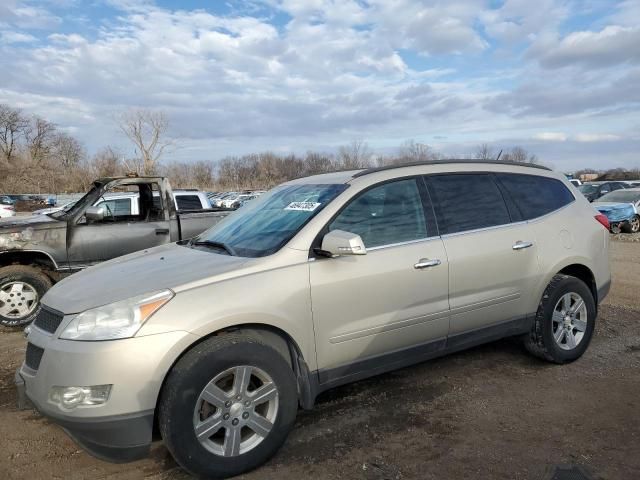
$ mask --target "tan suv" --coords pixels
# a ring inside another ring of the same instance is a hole
[[[532,165],[452,161],[328,174],[291,181],[270,191],[194,239],[128,255],[69,277],[52,288],[43,299],[43,309],[29,333],[26,359],[15,377],[19,388],[40,412],[65,428],[78,443],[99,458],[120,461],[138,459],[148,452],[155,426],[177,462],[192,474],[209,477],[232,476],[259,466],[279,449],[293,425],[298,408],[312,409],[316,396],[326,389],[506,336],[521,335],[528,350],[547,361],[563,363],[575,360],[585,352],[594,331],[597,307],[610,286],[607,221],[560,175]]]

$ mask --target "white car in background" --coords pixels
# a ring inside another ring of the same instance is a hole
[[[15,208],[12,200],[8,197],[0,196],[0,218],[5,218],[12,217],[16,215]]]
[[[52,207],[36,210],[32,212],[32,215],[44,215],[57,212],[63,210],[67,210],[71,208],[76,202],[77,201],[71,201],[59,206]]]

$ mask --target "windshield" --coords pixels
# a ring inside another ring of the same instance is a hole
[[[347,188],[347,184],[303,184],[299,185],[285,185],[277,187],[233,213],[222,221],[192,240],[189,245],[205,242],[225,245],[225,249],[238,256],[251,257],[261,257],[275,253],[291,239],[306,223],[339,194]]]
[[[597,185],[589,184],[584,184],[578,187],[578,188],[581,193],[585,194],[589,194],[594,193],[597,191],[598,187]]]
[[[68,208],[66,207],[59,211],[48,214],[51,218],[59,219],[64,217],[68,215],[72,216],[81,209],[83,209],[87,206],[95,201],[95,192],[103,185],[98,182],[94,182],[94,186],[80,199],[74,203]]]
[[[627,191],[619,190],[606,194],[599,199],[598,198],[598,202],[637,202],[640,198],[640,192]]]

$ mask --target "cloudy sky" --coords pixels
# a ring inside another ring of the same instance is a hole
[[[640,0],[246,0],[242,1],[146,0],[0,0],[0,101],[46,117],[82,140],[90,153],[107,144],[129,148],[113,120],[117,113],[132,107],[158,108],[170,115],[172,135],[180,139],[170,156],[176,159],[213,159],[255,151],[302,152],[311,149],[331,151],[353,139],[365,139],[373,150],[388,153],[410,138],[451,155],[468,154],[482,141],[500,148],[520,144],[560,170],[582,167],[640,166]]]

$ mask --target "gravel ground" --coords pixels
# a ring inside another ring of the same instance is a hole
[[[640,353],[640,248],[635,242],[612,241],[613,290],[601,308],[594,340],[583,358],[567,366],[554,366],[529,357],[517,341],[508,339],[323,393],[313,411],[300,413],[294,430],[280,453],[266,466],[241,478],[267,480],[284,478],[337,479],[535,479],[548,478],[553,464],[581,465],[596,479],[636,479],[640,470],[640,416],[638,412]],[[24,356],[25,341],[20,333],[0,330],[0,479],[188,479],[187,475],[177,467],[161,444],[154,445],[150,459],[123,465],[107,464],[84,453],[59,429],[33,411],[16,411],[12,375]]]

